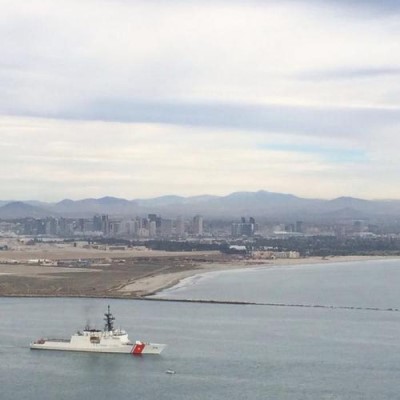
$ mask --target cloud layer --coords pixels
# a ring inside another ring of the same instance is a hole
[[[21,7],[14,2],[3,0],[0,18],[0,87],[3,94],[0,98],[0,176],[4,198],[56,200],[65,197],[76,198],[109,194],[131,198],[173,193],[181,194],[226,193],[231,191],[263,189],[295,193],[310,197],[334,197],[342,194],[375,198],[400,197],[400,192],[393,183],[400,171],[396,149],[400,124],[400,8],[395,1],[372,2],[318,1],[170,1],[64,1],[34,0]]]

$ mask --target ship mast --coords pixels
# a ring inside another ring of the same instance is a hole
[[[110,310],[110,305],[108,305],[108,312],[104,314],[105,316],[104,320],[106,321],[104,329],[106,332],[112,332],[114,328],[113,327],[113,322],[115,319],[111,313]]]

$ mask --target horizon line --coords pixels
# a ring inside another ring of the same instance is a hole
[[[245,190],[232,191],[226,194],[204,194],[188,195],[188,196],[176,194],[170,194],[156,195],[152,197],[143,197],[129,198],[110,195],[105,195],[98,197],[87,197],[75,198],[65,197],[59,200],[42,200],[29,198],[27,199],[0,199],[1,202],[6,202],[8,204],[18,202],[24,203],[33,202],[52,204],[57,204],[63,201],[72,201],[74,202],[86,200],[100,200],[108,198],[112,199],[130,201],[128,202],[152,200],[168,197],[175,197],[185,199],[200,197],[210,197],[221,198],[230,196],[235,194],[246,193],[254,194],[259,193],[265,193],[296,197],[302,199],[313,200],[330,201],[344,198],[357,200],[370,201],[400,201],[400,198],[370,198],[356,197],[349,195],[341,195],[331,198],[311,197],[298,195],[293,193],[271,191],[263,189],[253,191]]]

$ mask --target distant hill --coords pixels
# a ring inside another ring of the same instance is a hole
[[[8,203],[0,207],[0,219],[11,219],[31,217],[36,218],[42,218],[53,214],[48,210],[35,206],[25,203],[16,201],[14,202]]]
[[[332,200],[310,199],[298,197],[292,194],[276,193],[262,190],[255,192],[237,192],[224,196],[205,195],[188,197],[170,195],[147,199],[141,199],[129,200],[115,197],[91,198],[79,200],[66,199],[56,203],[47,203],[35,201],[23,202],[16,201],[12,202],[0,201],[0,219],[11,219],[27,217],[34,217],[38,218],[53,215],[69,217],[90,217],[97,214],[108,214],[114,216],[135,216],[156,213],[168,218],[173,218],[179,215],[188,216],[200,214],[207,218],[237,219],[243,216],[253,216],[257,218],[265,218],[277,220],[288,220],[299,219],[307,221],[332,221],[340,219],[391,219],[400,217],[400,200],[373,201],[349,197],[340,197]]]
[[[99,214],[105,214],[128,215],[134,213],[137,207],[135,202],[113,197],[105,197],[97,199],[86,199],[74,201],[67,199],[55,204],[51,207],[55,212],[67,216],[81,216]]]

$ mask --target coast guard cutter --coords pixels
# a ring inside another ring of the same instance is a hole
[[[123,330],[114,328],[114,323],[115,319],[110,311],[110,306],[108,306],[108,312],[104,314],[105,325],[103,330],[92,329],[87,325],[83,331],[73,334],[70,340],[66,339],[46,339],[42,338],[30,344],[30,349],[41,350],[54,350],[71,351],[88,352],[111,353],[126,353],[134,355],[149,354],[160,354],[166,346],[165,344],[148,343],[140,341],[131,342],[128,338],[127,332]]]

